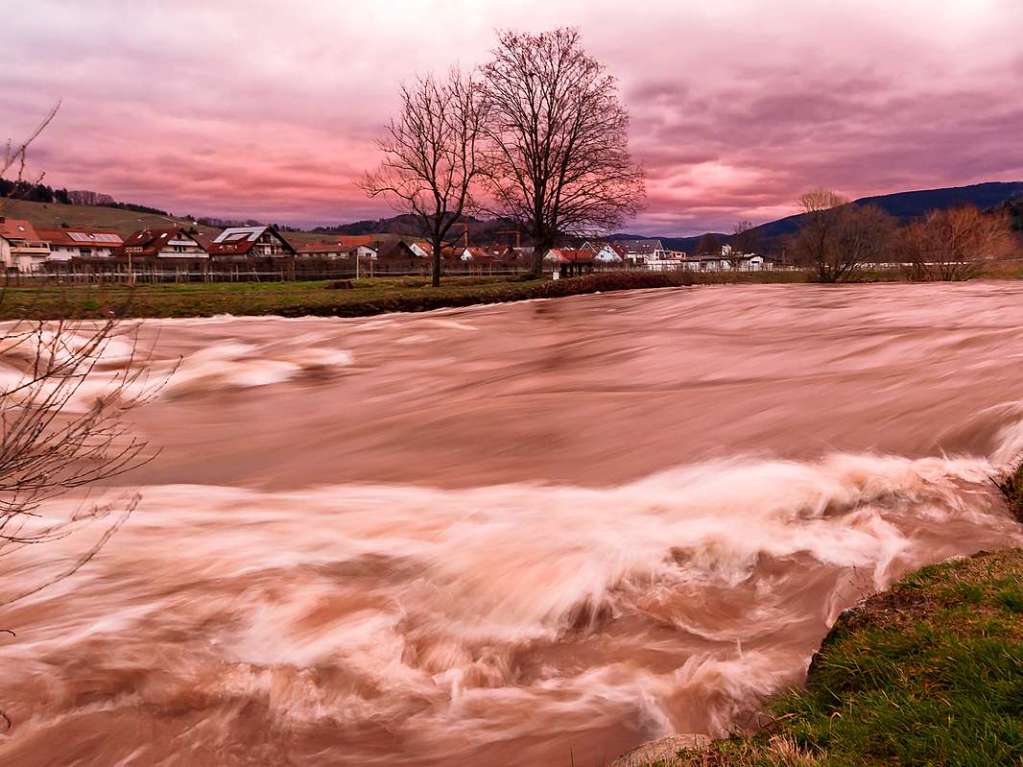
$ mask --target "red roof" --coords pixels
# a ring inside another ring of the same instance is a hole
[[[126,239],[122,247],[119,251],[119,255],[124,253],[125,248],[142,248],[141,255],[145,256],[158,255],[171,239],[187,239],[199,242],[182,227],[171,227],[167,228],[156,228],[139,230]]]
[[[10,240],[16,240],[39,241],[40,237],[30,221],[25,220],[4,218],[0,218],[0,237]]]
[[[576,249],[559,248],[552,250],[557,256],[558,261],[564,263],[582,263],[593,262],[595,254],[591,250],[585,249]]]
[[[300,245],[297,249],[298,254],[314,254],[337,253],[347,252],[345,248],[336,243],[326,242],[310,243]]]
[[[361,236],[339,236],[336,243],[347,250],[350,250],[360,246],[371,247],[375,247],[378,237],[374,235],[365,235]]]
[[[114,230],[95,227],[78,226],[56,229],[38,229],[40,238],[48,243],[75,246],[117,248],[123,244],[123,238]]]

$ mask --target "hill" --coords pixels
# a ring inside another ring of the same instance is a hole
[[[56,229],[64,226],[94,226],[112,229],[125,237],[142,228],[159,228],[177,224],[188,227],[193,225],[189,219],[101,206],[71,205],[59,203],[48,203],[6,198],[0,201],[0,215],[12,218],[29,220],[36,228]],[[216,233],[220,230],[198,224],[199,231],[206,233]]]
[[[325,235],[353,235],[392,234],[407,237],[423,237],[417,217],[407,214],[402,214],[392,217],[373,220],[362,220],[351,223],[332,226],[318,227],[312,230],[313,233]],[[481,219],[470,216],[463,216],[452,228],[448,238],[456,239],[467,230],[470,242],[474,244],[514,244],[515,240],[516,224],[505,219]],[[525,243],[526,237],[522,236],[521,240]]]
[[[924,215],[930,211],[950,208],[962,205],[972,205],[983,210],[996,208],[1023,194],[1023,182],[990,182],[974,185],[905,192],[860,198],[850,203],[856,205],[876,205],[903,223]],[[766,243],[796,232],[805,218],[805,214],[797,214],[756,227],[751,231],[759,241]]]
[[[990,182],[966,186],[902,192],[856,199],[851,203],[857,205],[875,205],[901,221],[906,222],[934,210],[949,208],[961,205],[972,205],[983,210],[1003,208],[1009,211],[1010,215],[1020,216],[1020,202],[1011,202],[1023,196],[1023,181],[1017,182]],[[797,214],[754,227],[749,233],[768,248],[771,242],[798,231],[805,214]],[[621,240],[659,238],[666,248],[692,252],[704,235],[688,237],[658,237],[654,235],[636,235],[623,233],[611,235],[610,239]],[[732,240],[732,234],[710,233],[724,243]]]

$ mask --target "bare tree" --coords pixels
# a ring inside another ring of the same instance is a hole
[[[0,593],[0,607],[18,601],[74,573],[91,560],[130,515],[139,500],[137,494],[118,503],[90,505],[81,500],[75,511],[60,519],[42,508],[62,495],[86,489],[139,467],[154,457],[146,442],[132,435],[122,417],[154,395],[163,381],[152,384],[148,378],[146,359],[137,356],[138,325],[125,331],[114,319],[99,323],[49,322],[13,322],[0,327],[0,560],[26,547],[47,543],[71,534],[78,527],[98,520],[103,526],[97,539],[57,572],[41,582]],[[23,180],[28,148],[54,118],[59,102],[29,137],[16,146],[8,141],[0,166],[0,177],[17,164],[19,182]],[[1,710],[0,717],[9,728],[11,722]],[[0,632],[14,635],[8,628]]]
[[[46,521],[37,513],[42,505],[58,496],[119,476],[151,460],[146,442],[130,434],[122,415],[149,399],[160,388],[148,380],[146,360],[137,357],[137,329],[123,331],[114,319],[95,325],[62,321],[16,323],[0,334],[0,361],[13,374],[0,392],[0,558],[23,546],[42,543],[66,535],[76,523],[108,514],[111,509],[97,508],[59,522]],[[127,516],[134,503],[127,504],[102,538],[58,577],[70,575],[90,559]],[[0,605],[8,604],[42,588],[37,584],[27,593],[0,596]],[[112,367],[114,372],[100,371],[100,365]],[[110,354],[115,343],[120,353]]]
[[[895,248],[898,223],[895,218],[876,205],[848,205],[841,209],[839,222],[837,242],[841,265],[847,270],[841,273],[840,277],[847,277],[850,271],[865,266],[877,266],[891,261]]]
[[[564,28],[539,34],[501,32],[492,61],[482,68],[489,107],[487,126],[488,148],[487,180],[498,214],[514,221],[531,237],[533,246],[532,274],[541,274],[543,256],[562,236],[587,234],[595,230],[610,230],[638,211],[644,195],[643,171],[631,159],[627,144],[628,114],[618,97],[616,79],[582,49],[578,30]]]
[[[905,227],[902,237],[902,243],[914,277],[927,280],[962,280],[977,276],[986,261],[1007,256],[1014,249],[1010,221],[1005,213],[984,214],[972,205],[930,212],[926,217]]]
[[[4,179],[12,168],[17,168],[15,183],[15,189],[25,183],[28,150],[32,144],[42,133],[55,117],[61,105],[59,100],[31,133],[22,141],[15,143],[13,139],[9,139],[5,142],[3,154],[0,158],[0,180]],[[33,183],[40,184],[46,173],[40,173]],[[0,199],[0,215],[4,211],[6,204],[5,199]]]
[[[894,218],[876,206],[851,204],[844,198],[830,190],[816,189],[799,198],[804,211],[802,226],[792,242],[792,250],[797,262],[814,268],[818,281],[832,283],[850,278],[863,264],[880,263],[892,254],[896,225]]]
[[[738,221],[734,226],[731,241],[732,248],[739,254],[756,253],[759,247],[759,237],[752,222],[747,220]]]
[[[62,322],[15,323],[0,333],[0,361],[6,373],[0,399],[0,560],[22,549],[66,537],[82,526],[100,524],[100,534],[73,559],[39,582],[22,584],[0,593],[0,607],[21,600],[77,572],[94,557],[131,514],[140,499],[137,493],[108,503],[92,504],[80,498],[67,515],[55,515],[52,507],[43,512],[44,505],[68,493],[79,492],[140,467],[155,456],[145,441],[132,435],[122,417],[154,395],[163,381],[153,384],[148,378],[146,360],[137,356],[137,329],[124,331],[113,319],[98,325]],[[10,727],[10,719],[0,710],[0,718]],[[15,634],[5,627],[1,633]]]
[[[480,173],[478,145],[482,137],[485,109],[479,82],[453,68],[445,81],[439,82],[431,76],[420,78],[411,87],[402,87],[400,115],[389,123],[386,135],[378,144],[385,157],[380,167],[363,179],[362,186],[370,196],[384,195],[400,212],[414,214],[432,247],[432,283],[435,288],[440,284],[442,250],[452,228],[473,206],[472,189]]]
[[[797,262],[814,268],[818,280],[824,282],[833,282],[839,279],[840,273],[847,270],[841,269],[841,260],[837,253],[837,232],[839,224],[839,209],[848,203],[847,199],[830,190],[819,188],[802,195],[799,201],[804,213],[801,228],[795,236],[792,245],[793,257]]]

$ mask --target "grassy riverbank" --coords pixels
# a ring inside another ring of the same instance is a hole
[[[413,311],[627,289],[671,287],[685,283],[673,275],[643,272],[612,272],[556,281],[528,280],[509,278],[451,278],[436,290],[423,278],[382,278],[352,281],[350,289],[334,289],[328,281],[304,282],[195,283],[140,285],[133,288],[117,285],[78,285],[4,289],[0,303],[0,319],[38,319],[123,317],[200,317],[224,314],[238,315],[327,316],[364,316],[390,312]]]
[[[707,751],[684,752],[658,765],[684,767],[876,767],[891,765],[958,765],[982,767],[1023,764],[1023,550],[984,554],[923,569],[841,617],[812,663],[805,688],[776,699],[768,708],[769,724],[755,735],[714,742]],[[1003,489],[1015,513],[1023,520],[1023,467]]]
[[[560,280],[531,280],[515,277],[448,277],[440,288],[431,288],[427,277],[374,278],[350,281],[351,288],[336,289],[333,281],[308,281],[164,284],[127,286],[118,284],[94,285],[44,285],[36,287],[9,287],[0,289],[0,320],[25,319],[88,319],[114,316],[138,318],[203,317],[225,314],[240,316],[278,315],[283,316],[367,316],[390,312],[410,312],[538,298],[549,298],[617,290],[674,287],[696,284],[808,282],[808,273],[791,271],[706,274],[677,272],[613,271]]]

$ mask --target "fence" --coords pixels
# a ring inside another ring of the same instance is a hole
[[[4,276],[4,284],[9,287],[25,287],[68,284],[98,285],[180,283],[216,283],[309,281],[391,277],[429,277],[430,267],[387,264],[370,266],[363,263],[358,270],[352,264],[287,262],[278,261],[271,263],[219,263],[171,267],[160,265],[134,265],[130,271],[122,264],[110,263],[101,265],[47,264],[47,270],[27,273],[8,269]],[[459,264],[444,267],[444,275],[452,277],[463,276],[483,277],[494,276],[512,276],[524,273],[526,268],[512,266]]]

